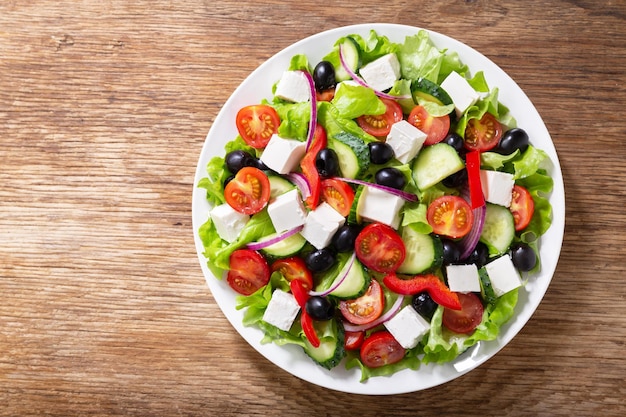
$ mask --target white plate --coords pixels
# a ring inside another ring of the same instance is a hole
[[[355,33],[366,37],[371,29],[395,42],[402,42],[406,36],[416,34],[420,28],[390,24],[363,24],[338,28],[320,33],[299,41],[276,54],[251,73],[229,98],[215,120],[203,146],[195,174],[192,206],[193,226],[196,248],[204,275],[215,300],[231,324],[252,347],[273,363],[291,374],[309,382],[334,390],[358,394],[383,395],[411,392],[429,388],[452,380],[479,366],[505,346],[522,328],[539,305],[548,287],[556,267],[563,239],[565,211],[563,181],[557,155],[548,131],[536,109],[521,89],[509,76],[490,60],[465,44],[435,32],[429,31],[432,41],[440,48],[458,52],[463,62],[468,65],[472,73],[482,70],[490,87],[499,87],[501,102],[509,108],[520,126],[526,130],[535,146],[547,152],[552,162],[549,170],[554,182],[554,189],[550,197],[553,210],[553,224],[541,240],[542,272],[532,277],[520,292],[514,318],[504,326],[497,340],[479,343],[454,361],[443,365],[423,365],[418,371],[404,370],[389,377],[374,377],[363,383],[359,382],[360,373],[359,369],[345,370],[343,363],[329,372],[315,364],[305,355],[300,347],[269,344],[261,345],[262,331],[242,325],[242,311],[235,310],[235,292],[222,280],[216,279],[208,269],[203,254],[203,246],[198,236],[198,229],[207,220],[209,207],[203,189],[196,188],[199,180],[206,175],[206,165],[214,155],[223,155],[226,142],[236,137],[235,116],[239,108],[271,98],[271,88],[288,66],[292,56],[301,53],[306,54],[312,64],[320,61],[339,37]]]

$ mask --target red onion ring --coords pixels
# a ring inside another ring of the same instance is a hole
[[[306,71],[301,71],[304,75],[309,85],[310,94],[311,112],[308,131],[306,144],[305,151],[309,151],[308,150],[313,140],[317,121],[317,108],[316,91],[314,81],[310,73]]]
[[[332,292],[336,289],[343,283],[350,271],[354,263],[355,257],[356,257],[354,251],[350,258],[346,271],[343,275],[339,280],[335,279],[335,280],[329,289],[322,291],[310,291],[309,294],[311,296],[326,296]]]
[[[247,243],[247,248],[254,250],[260,250],[279,242],[285,239],[294,235],[302,230],[303,226],[299,226],[276,236],[272,238],[255,242]]]
[[[286,174],[286,177],[297,186],[300,191],[303,199],[306,199],[311,193],[311,188],[309,182],[303,174],[295,172],[291,172],[293,173]]]
[[[386,186],[356,179],[345,178],[339,177],[334,177],[337,179],[342,181],[359,185],[369,186],[375,188],[382,190],[400,197],[410,202],[418,202],[418,199],[417,195],[410,193],[401,190]]]

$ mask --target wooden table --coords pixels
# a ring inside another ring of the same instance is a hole
[[[626,104],[626,3],[622,1],[525,1],[357,2],[340,2],[332,7],[312,1],[178,1],[64,0],[32,2],[9,0],[0,4],[0,415],[39,415],[443,415],[614,416],[626,414],[625,352],[626,312],[624,182],[626,178],[626,125],[623,121]],[[195,167],[205,136],[221,107],[237,85],[259,64],[289,44],[322,30],[372,20],[425,27],[449,35],[481,51],[509,73],[526,92],[544,118],[559,154],[565,180],[567,215],[564,245],[556,273],[544,300],[529,323],[507,347],[478,369],[445,385],[420,392],[379,398],[337,393],[300,380],[275,367],[241,339],[221,313],[206,285],[195,252],[191,222],[191,196]]]

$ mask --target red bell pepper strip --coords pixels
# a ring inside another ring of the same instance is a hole
[[[302,281],[298,279],[295,279],[290,282],[290,288],[293,295],[295,299],[299,306],[303,309],[305,308],[305,304],[309,297],[308,291],[305,289]]]
[[[320,341],[316,333],[315,329],[313,325],[313,320],[309,314],[303,309],[301,312],[301,325],[306,337],[312,346],[316,348],[320,346]]]
[[[475,209],[481,207],[485,204],[480,175],[480,151],[471,151],[466,154],[466,167],[468,175],[468,182],[470,194],[470,205],[472,209]]]
[[[414,295],[427,290],[433,301],[449,309],[457,310],[461,310],[461,304],[458,295],[450,290],[441,279],[436,276],[431,274],[417,275],[411,278],[405,279],[400,278],[394,273],[390,273],[385,276],[383,280],[384,285],[390,290],[399,294],[408,295]]]
[[[305,201],[306,205],[312,210],[316,208],[319,203],[321,191],[321,179],[316,167],[315,162],[318,152],[327,146],[327,137],[325,129],[319,124],[317,124],[312,142],[307,152],[301,161],[300,166],[303,174],[307,179],[310,189],[310,194]]]

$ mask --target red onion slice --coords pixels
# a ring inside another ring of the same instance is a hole
[[[269,239],[253,242],[246,244],[247,248],[254,250],[260,250],[279,242],[294,235],[302,230],[303,226],[299,226],[283,233],[277,235]]]
[[[286,175],[287,178],[297,186],[301,194],[303,199],[306,199],[311,193],[311,188],[309,182],[303,174],[295,172],[293,172]]]
[[[400,197],[410,202],[415,202],[419,201],[417,195],[410,193],[401,190],[386,186],[356,179],[345,178],[339,177],[335,178],[342,181],[359,185],[369,186],[375,188],[382,190]]]
[[[322,291],[310,291],[309,294],[311,296],[326,296],[332,292],[340,286],[344,281],[348,275],[354,263],[355,257],[355,253],[353,252],[348,262],[348,264],[344,274],[339,280],[335,279],[335,280],[329,289]]]
[[[309,85],[310,95],[311,113],[310,118],[307,139],[305,149],[307,152],[313,140],[317,121],[317,106],[316,91],[314,81],[310,73],[306,71],[301,71],[304,75]]]
[[[379,325],[387,321],[397,314],[401,307],[404,300],[404,295],[399,295],[395,302],[390,309],[378,318],[372,322],[361,325],[355,325],[345,321],[343,323],[345,331],[355,332],[364,331],[370,329]]]
[[[351,78],[360,85],[367,88],[371,89],[378,97],[383,98],[394,100],[401,99],[408,99],[412,97],[409,95],[400,95],[396,96],[388,94],[373,88],[368,84],[358,75],[349,67],[345,61],[343,52],[342,47],[342,43],[339,46],[339,54],[340,62],[342,66]]]
[[[483,230],[486,214],[486,204],[473,209],[473,216],[474,220],[470,232],[459,241],[459,247],[461,251],[461,259],[465,259],[470,256],[473,251],[476,247],[478,243]]]

